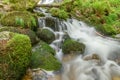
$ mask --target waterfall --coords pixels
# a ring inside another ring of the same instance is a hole
[[[63,23],[65,23],[67,27],[67,32],[71,38],[79,42],[85,43],[86,47],[84,54],[86,55],[79,56],[74,60],[73,60],[68,63],[63,64],[64,68],[62,76],[62,80],[112,80],[112,77],[115,76],[120,76],[120,67],[113,59],[117,58],[118,55],[120,58],[120,43],[116,41],[112,40],[107,39],[109,38],[102,37],[97,34],[95,29],[92,27],[87,26],[86,24],[80,21],[74,19],[70,19]],[[85,57],[88,57],[92,55],[92,54],[96,54],[100,57],[100,61],[98,60],[90,59],[92,60],[84,60]]]
[[[48,29],[54,33],[56,38],[50,45],[56,52],[56,58],[58,58],[61,62],[63,65],[62,73],[59,75],[61,75],[61,79],[53,79],[56,80],[112,80],[112,77],[115,76],[120,76],[120,67],[116,61],[116,59],[119,59],[120,57],[120,44],[119,42],[109,38],[109,37],[102,36],[96,31],[94,27],[88,25],[81,21],[79,21],[75,19],[69,19],[66,21],[62,21],[54,17],[53,17],[48,13],[46,14],[44,9],[42,9],[42,11],[45,15],[47,17],[42,17],[38,19],[39,23],[39,27],[45,28]],[[63,55],[64,57],[61,47],[63,40],[64,42],[64,37],[66,33],[70,36],[70,38],[86,45],[85,51],[83,54],[78,56],[74,59],[67,62],[62,61]],[[44,0],[40,0],[39,4],[50,4],[54,2],[55,0]],[[94,54],[98,56],[99,58],[98,60],[94,59],[86,59],[93,56]],[[47,19],[48,19],[51,18],[49,19],[55,24],[51,26],[47,23]],[[58,0],[56,0],[56,1],[60,1]]]

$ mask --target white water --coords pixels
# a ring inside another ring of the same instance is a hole
[[[41,19],[40,25],[42,25],[44,29],[45,28],[46,28],[50,30],[55,34],[56,38],[56,40],[51,43],[50,46],[55,49],[57,55],[56,56],[63,64],[63,71],[61,75],[62,75],[60,80],[112,80],[112,77],[115,76],[120,76],[120,67],[115,60],[116,59],[120,58],[120,43],[116,41],[110,39],[106,37],[101,37],[96,31],[93,27],[90,27],[88,26],[84,23],[80,21],[78,21],[74,19],[70,19],[64,22],[61,22],[56,20],[58,24],[58,29],[59,30],[55,31],[47,26],[45,24],[45,20],[43,20]],[[84,54],[79,56],[75,59],[68,62],[62,62],[62,59],[63,55],[61,47],[62,41],[64,41],[63,36],[64,38],[65,32],[66,30],[68,34],[72,39],[73,39],[79,42],[85,43],[86,47]],[[92,54],[97,54],[100,58],[100,60],[91,59],[89,60],[85,60],[83,59],[89,56],[92,56]],[[51,4],[55,1],[53,0],[42,0],[38,3],[41,4]],[[65,29],[65,25],[67,26],[67,30]],[[58,80],[60,79],[55,79]],[[50,15],[49,17],[51,17]]]
[[[40,0],[38,4],[52,4],[54,2],[61,2],[63,0]]]
[[[67,31],[70,37],[75,40],[84,43],[86,46],[85,52],[84,54],[86,55],[79,56],[74,60],[71,61],[67,63],[64,63],[64,67],[63,71],[64,71],[62,75],[62,80],[112,80],[112,77],[115,76],[120,76],[120,66],[115,62],[111,60],[109,60],[109,58],[111,59],[116,58],[113,56],[120,56],[120,44],[118,42],[106,39],[104,36],[104,38],[100,36],[96,33],[96,30],[92,27],[87,26],[86,24],[80,21],[74,20],[76,19],[72,19],[65,22],[64,22],[67,26]],[[83,59],[84,57],[92,55],[92,54],[96,54],[99,55],[100,59],[100,61],[94,60],[93,59],[89,60],[85,60]]]

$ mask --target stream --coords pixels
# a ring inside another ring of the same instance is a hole
[[[46,17],[40,18],[38,19],[40,27],[45,28],[50,30],[55,34],[56,38],[50,45],[56,52],[56,58],[61,62],[63,66],[62,70],[59,71],[55,73],[47,71],[45,72],[52,76],[52,78],[46,79],[41,79],[44,80],[120,80],[120,71],[119,61],[120,57],[120,42],[117,41],[111,38],[103,36],[100,36],[97,32],[94,27],[90,26],[89,26],[83,22],[72,18],[73,19],[69,19],[66,21],[62,21],[54,17],[53,17],[48,13],[47,12],[46,14],[44,9],[39,9],[44,13],[45,13]],[[84,52],[83,55],[80,55],[73,57],[75,55],[72,55],[64,56],[61,48],[63,42],[65,37],[66,33],[70,36],[70,38],[81,43],[85,44],[86,47]],[[46,18],[48,18],[52,19],[55,23],[54,29],[49,26],[46,22]],[[38,3],[41,4],[50,4],[54,2],[54,0],[42,0]],[[58,1],[59,3],[59,0]]]

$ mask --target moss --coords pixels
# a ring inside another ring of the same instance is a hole
[[[32,45],[36,44],[38,41],[37,37],[34,31],[33,31],[29,29],[24,29],[12,27],[1,27],[0,30],[0,32],[4,31],[8,31],[12,32],[26,35],[30,38],[31,42]]]
[[[64,2],[60,8],[65,9],[63,10],[69,12],[72,16],[80,20],[84,21],[89,24],[91,24],[96,27],[96,29],[103,33],[103,34],[111,36],[116,34],[119,33],[120,33],[120,25],[117,24],[120,24],[120,13],[119,15],[120,11],[120,5],[119,0],[94,0],[96,1],[90,0],[84,0],[86,1],[78,0],[69,0],[65,1],[62,2]],[[109,27],[111,29],[108,29],[108,25]]]
[[[10,12],[3,16],[0,21],[2,25],[7,26],[12,26],[26,28],[35,29],[37,25],[37,19],[30,13],[26,11],[21,12],[19,11],[12,11],[14,12]]]
[[[37,34],[38,37],[42,40],[48,43],[49,45],[54,39],[55,41],[55,37],[54,33],[47,29],[38,29]]]
[[[18,0],[20,1],[16,0],[10,0],[6,2],[9,2],[9,6],[10,4],[12,8],[14,10],[20,10],[20,11],[33,9],[35,5],[36,5],[39,0]],[[21,5],[22,5],[22,6],[21,7]]]
[[[68,17],[69,19],[69,16],[67,12],[63,9],[53,8],[52,9],[51,7],[50,12],[52,15],[52,16],[57,17],[61,19],[65,19],[65,21]]]
[[[66,39],[68,40],[65,40],[62,47],[63,51],[64,54],[77,53],[82,53],[80,54],[84,53],[85,45],[83,44],[70,39]]]
[[[61,68],[61,64],[53,55],[54,50],[47,44],[41,41],[40,42],[38,45],[40,46],[38,46],[34,49],[31,59],[31,63],[32,61],[31,66],[33,68],[41,68],[47,70],[59,70]]]
[[[12,33],[8,34],[12,37],[7,41],[5,49],[1,51],[3,52],[0,53],[0,65],[1,63],[0,70],[0,79],[7,80],[19,80],[21,77],[25,72],[28,65],[29,65],[31,53],[31,47],[30,40],[28,36],[19,34]]]

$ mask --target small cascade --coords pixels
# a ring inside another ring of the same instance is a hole
[[[74,19],[67,20],[69,21],[64,22],[67,26],[67,32],[71,38],[79,42],[85,43],[86,47],[84,54],[86,55],[81,55],[79,56],[75,59],[69,62],[64,64],[64,68],[62,76],[62,80],[112,80],[112,77],[115,76],[120,76],[120,67],[115,60],[116,59],[117,59],[119,55],[120,58],[120,43],[116,41],[110,40],[107,38],[99,36],[95,29],[92,27],[87,26],[86,24],[80,21],[78,21]],[[91,56],[95,54],[100,57],[96,59],[95,60],[93,56],[93,58],[92,60]]]
[[[64,25],[62,20],[61,22],[58,18],[52,17],[42,17],[44,18],[39,18],[39,27],[42,27],[44,29],[48,29],[54,33],[55,34],[55,38],[57,38],[49,45],[54,49],[55,49],[57,55],[56,56],[60,61],[62,58],[62,52],[61,45],[64,39],[63,38],[65,34],[64,31],[65,33],[66,29],[65,26],[66,28],[65,23]]]
[[[53,17],[48,13],[46,13],[46,10],[41,8],[40,8],[37,10],[41,12],[46,15],[43,17],[38,18],[39,26],[41,28],[48,29],[54,33],[55,35],[55,39],[50,45],[56,52],[56,58],[63,64],[63,68],[61,73],[60,75],[60,79],[53,79],[56,80],[113,80],[112,77],[116,76],[120,76],[120,66],[117,64],[119,64],[116,60],[120,58],[120,43],[117,41],[108,37],[103,36],[97,32],[94,28],[87,25],[84,22],[76,20],[77,19],[69,19],[66,21],[62,21],[54,17]],[[70,36],[70,38],[81,43],[85,44],[86,47],[85,50],[84,54],[82,55],[77,56],[76,58],[71,60],[67,62],[65,62],[62,60],[64,55],[63,54],[61,47],[64,40],[64,35],[65,37],[66,33]],[[50,4],[54,2],[58,2],[63,0],[40,0],[39,4]],[[52,78],[51,80],[53,80]]]

